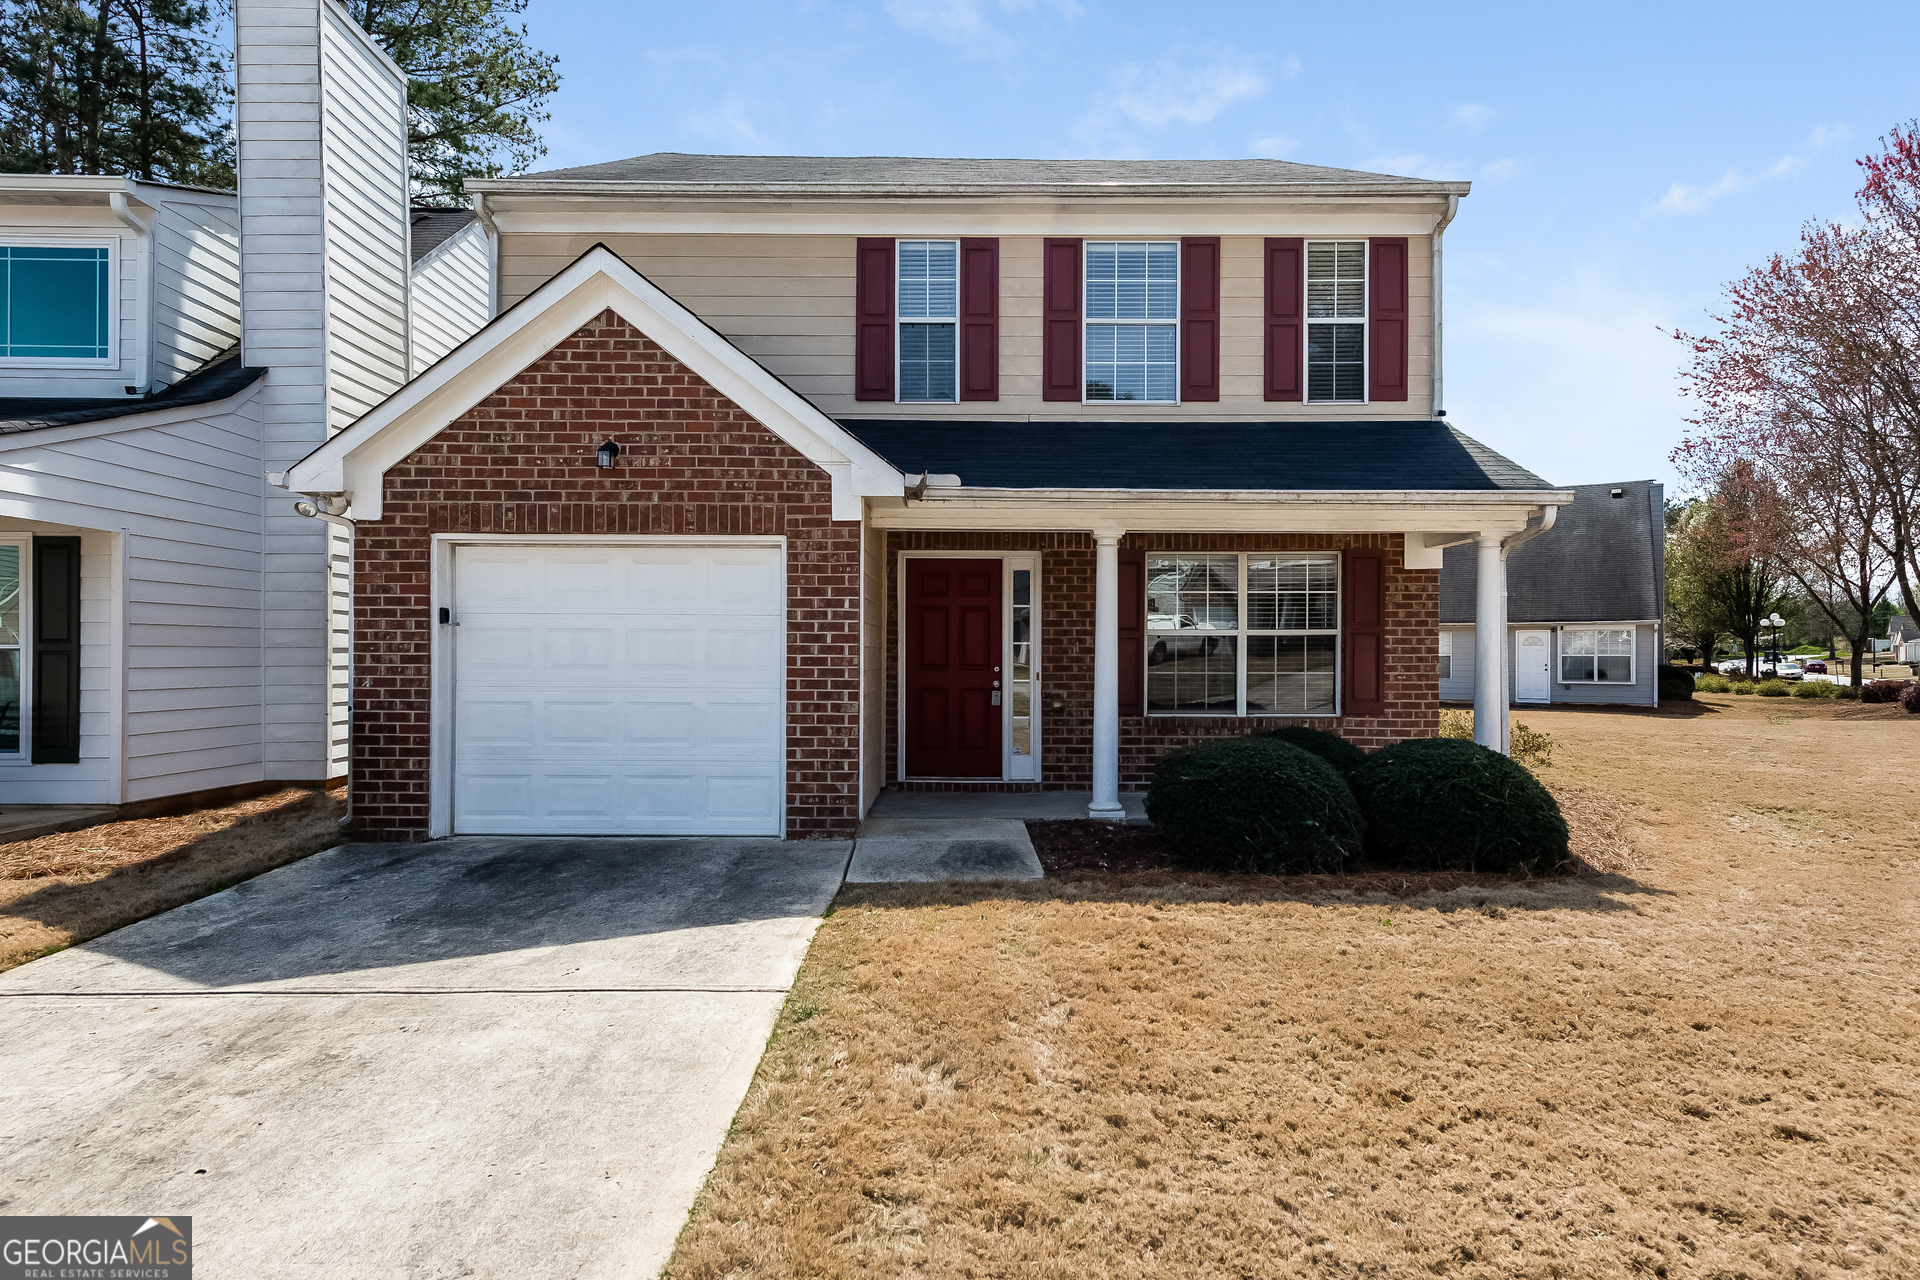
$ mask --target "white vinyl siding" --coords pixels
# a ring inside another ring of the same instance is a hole
[[[1508,643],[1511,652],[1511,633],[1526,630],[1550,630],[1553,634],[1553,665],[1549,695],[1553,704],[1636,705],[1657,705],[1657,691],[1653,674],[1657,661],[1658,627],[1646,624],[1619,625],[1606,630],[1631,630],[1634,637],[1633,683],[1565,682],[1559,680],[1559,661],[1568,630],[1595,630],[1590,626],[1558,626],[1543,623],[1517,624],[1511,628]],[[1449,702],[1472,702],[1476,684],[1476,629],[1470,625],[1450,626],[1443,632],[1451,649],[1451,674],[1439,682],[1439,698]]]
[[[1083,245],[1084,306],[1083,380],[1085,402],[1135,402],[1170,404],[1178,401],[1178,242],[1087,242]]]
[[[509,226],[500,240],[500,306],[510,306],[600,241],[829,415],[838,418],[899,417],[897,404],[853,399],[855,234],[648,233],[600,230],[573,233],[513,231]],[[1157,406],[1153,413],[1168,420],[1336,419],[1353,415],[1352,404],[1330,403],[1275,405],[1264,400],[1264,241],[1257,235],[1226,235],[1221,242],[1221,400]],[[999,399],[990,406],[996,420],[1111,420],[1116,410],[1111,402],[1046,402],[1042,386],[1043,238],[1037,235],[1000,237]],[[1409,400],[1371,405],[1370,419],[1431,420],[1431,261],[1427,237],[1410,237]],[[979,402],[916,404],[912,415],[929,419],[978,417],[984,410]],[[892,234],[874,228],[857,234]]]
[[[1154,554],[1147,558],[1146,711],[1151,715],[1323,716],[1336,715],[1338,703],[1339,556],[1333,553],[1271,552]]]
[[[901,402],[952,402],[957,400],[959,278],[958,274],[959,242],[943,241],[899,241],[896,245],[896,270],[898,398]]]
[[[475,221],[460,230],[413,265],[409,305],[412,323],[412,371],[416,376],[480,329],[490,318],[491,297],[489,247],[484,229]]]
[[[233,198],[195,194],[178,198],[162,197],[154,223],[152,265],[154,277],[152,380],[157,386],[170,386],[204,366],[211,359],[234,345],[240,338],[240,260],[237,205]]]
[[[1307,401],[1357,403],[1366,401],[1366,241],[1309,241],[1306,245],[1307,267]]]
[[[1445,681],[1452,679],[1453,631],[1440,630],[1438,634],[1438,652],[1437,675],[1440,680]]]

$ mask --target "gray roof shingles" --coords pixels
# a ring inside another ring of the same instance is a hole
[[[54,427],[114,419],[153,411],[211,403],[236,394],[265,374],[266,369],[243,366],[237,344],[212,358],[198,370],[158,395],[109,399],[97,397],[40,398],[0,397],[0,436]]]
[[[415,264],[475,220],[476,215],[472,209],[415,208],[410,213],[410,261]]]
[[[1270,159],[1198,160],[1076,160],[871,157],[725,156],[661,152],[604,163],[525,174],[506,181],[536,183],[549,181],[732,186],[773,185],[795,186],[951,187],[1168,185],[1187,186],[1266,186],[1341,184],[1447,187],[1444,183]]]
[[[1510,553],[1508,561],[1508,611],[1510,623],[1544,623],[1658,620],[1664,608],[1664,489],[1657,481],[1631,481],[1622,483],[1572,486],[1575,502],[1559,509],[1554,527]],[[1475,620],[1477,577],[1476,547],[1470,543],[1445,550],[1440,585],[1440,622],[1471,623]]]
[[[840,425],[905,473],[958,474],[964,487],[1028,489],[1443,491],[1549,490],[1554,486],[1439,420],[1270,422],[1026,422],[842,419]]]

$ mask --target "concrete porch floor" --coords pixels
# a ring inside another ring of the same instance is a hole
[[[929,792],[884,790],[869,809],[868,819],[1013,819],[1023,821],[1085,818],[1093,794],[1085,791],[1045,791],[1010,793],[986,792]],[[1143,792],[1120,792],[1120,800],[1129,823],[1146,823]]]

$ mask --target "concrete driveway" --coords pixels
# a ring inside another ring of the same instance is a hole
[[[348,845],[0,976],[0,1214],[190,1214],[205,1276],[652,1277],[664,1262],[747,1086],[818,920],[841,881],[850,845],[762,840],[461,838],[429,845]]]

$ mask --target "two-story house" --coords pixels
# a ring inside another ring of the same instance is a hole
[[[284,782],[318,783],[346,772],[350,543],[346,526],[300,515],[287,494],[266,482],[470,334],[492,314],[489,243],[469,212],[409,212],[404,75],[333,0],[239,7],[237,29],[239,192],[210,191],[116,177],[0,175],[0,803],[143,806],[215,798]]]
[[[1436,732],[1439,571],[1445,546],[1474,545],[1483,618],[1499,617],[1506,549],[1544,529],[1571,496],[1453,429],[1443,417],[1441,239],[1468,186],[1263,160],[1171,162],[657,156],[474,184],[479,220],[494,232],[500,312],[484,329],[292,468],[287,482],[356,524],[353,822],[362,836],[409,839],[457,833],[708,833],[846,836],[882,788],[1090,790],[1092,815],[1112,817],[1168,748],[1268,725],[1310,723],[1371,747]],[[1481,740],[1504,746],[1503,646],[1487,646]]]

